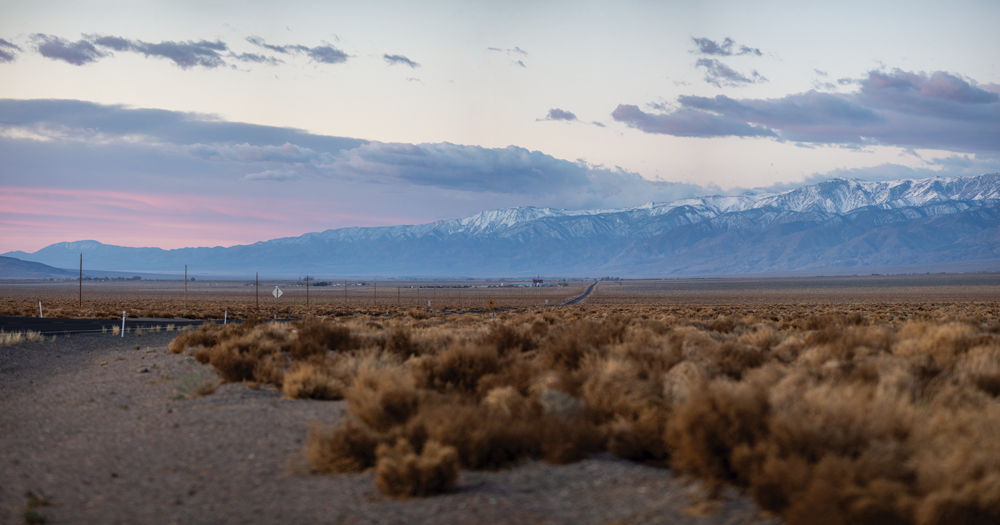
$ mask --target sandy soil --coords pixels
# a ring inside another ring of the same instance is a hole
[[[28,490],[43,500],[33,510],[51,523],[468,523],[779,523],[762,517],[752,501],[730,490],[708,502],[699,484],[665,470],[639,465],[604,455],[562,467],[533,462],[500,472],[462,472],[455,491],[438,497],[399,501],[384,496],[374,486],[372,473],[333,476],[308,474],[300,453],[311,422],[335,423],[345,412],[344,403],[283,399],[279,393],[264,388],[253,390],[239,384],[222,385],[210,396],[190,397],[201,382],[215,380],[212,370],[183,356],[168,353],[166,346],[174,334],[165,332],[120,338],[107,335],[76,335],[0,348],[0,523],[22,523],[29,504]]]

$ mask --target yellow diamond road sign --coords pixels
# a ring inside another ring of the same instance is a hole
[[[283,293],[279,287],[275,285],[275,288],[272,294],[275,298],[278,298],[283,295]]]

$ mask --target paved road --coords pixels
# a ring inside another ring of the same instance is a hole
[[[103,319],[75,319],[24,317],[6,317],[0,316],[0,330],[6,332],[33,331],[48,335],[53,334],[63,334],[86,333],[110,331],[116,326],[120,328],[122,324],[121,320]],[[125,326],[129,329],[171,325],[178,327],[189,326],[198,326],[206,322],[220,323],[220,320],[208,320],[134,318],[126,319]],[[599,281],[595,281],[579,296],[557,306],[575,305],[586,299],[596,287]],[[279,319],[279,321],[289,321],[289,319]],[[481,309],[480,313],[487,311]]]
[[[585,299],[590,295],[597,285],[599,281],[595,280],[584,292],[583,294],[577,297],[566,302],[562,303],[558,306],[574,305],[579,303]]]
[[[105,330],[110,331],[116,326],[120,328],[122,324],[121,320],[103,319],[72,319],[25,317],[0,317],[0,330],[6,332],[31,331],[40,332],[44,334],[64,334],[98,332]],[[166,326],[171,323],[177,327],[193,325],[198,326],[207,321],[201,320],[175,319],[133,319],[126,319],[126,328]]]

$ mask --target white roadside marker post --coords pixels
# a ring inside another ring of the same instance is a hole
[[[122,328],[121,332],[121,336],[123,339],[125,332],[125,327],[126,313],[127,312],[123,311]]]
[[[42,304],[40,300],[39,302],[39,306],[40,318],[44,318],[44,316],[42,310]]]
[[[227,325],[227,317],[228,313],[226,309],[224,312],[224,325]]]
[[[277,318],[278,306],[278,299],[283,293],[277,284],[272,294],[275,298],[275,318],[274,316],[275,322]]]

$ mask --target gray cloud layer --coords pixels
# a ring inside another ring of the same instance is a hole
[[[526,58],[529,54],[524,50],[518,47],[503,49],[495,47],[487,47],[488,52],[489,51],[504,53],[510,57],[514,55],[518,55]],[[512,65],[519,66],[526,69],[527,67],[523,60],[510,58],[510,64]]]
[[[36,33],[30,37],[36,51],[44,57],[79,66],[88,64],[117,53],[128,52],[141,54],[147,57],[167,59],[182,69],[189,69],[194,67],[215,68],[232,65],[227,59],[238,62],[273,65],[284,63],[281,59],[257,53],[234,53],[222,40],[174,41],[165,41],[154,43],[110,35],[87,35],[75,42],[51,35]],[[247,37],[248,42],[273,52],[287,55],[302,54],[317,62],[327,64],[341,64],[351,57],[341,50],[329,44],[313,47],[298,45],[277,46],[268,44],[258,36]],[[0,62],[12,62],[16,57],[12,50],[20,51],[19,46],[0,38]],[[414,68],[419,65],[410,61]]]
[[[551,108],[548,112],[546,117],[542,119],[537,119],[535,120],[556,121],[576,121],[577,117],[574,113],[556,108]]]
[[[39,173],[71,188],[84,184],[110,187],[134,185],[137,173],[150,173],[142,178],[145,190],[169,189],[171,181],[201,182],[223,194],[236,189],[232,185],[248,186],[238,192],[266,192],[268,186],[301,186],[314,189],[350,186],[377,202],[385,191],[396,192],[401,186],[431,197],[427,205],[437,213],[461,215],[488,202],[490,206],[535,205],[574,208],[630,206],[653,200],[665,201],[707,193],[699,186],[652,181],[624,170],[559,159],[519,147],[493,148],[445,143],[431,144],[386,143],[313,135],[298,130],[219,121],[209,116],[150,109],[134,109],[68,100],[0,100],[0,149],[6,161],[0,173],[11,181],[16,173]]]
[[[756,70],[752,70],[750,78],[730,68],[718,60],[703,58],[696,61],[696,67],[705,67],[705,75],[704,80],[708,83],[717,87],[737,87],[748,84],[761,83],[767,83],[768,79],[759,74]]]
[[[741,191],[649,180],[621,169],[559,159],[520,147],[492,148],[444,143],[430,144],[385,143],[315,135],[296,130],[222,121],[207,115],[101,105],[73,100],[0,100],[0,180],[15,181],[27,191],[43,192],[55,188],[80,195],[97,209],[112,210],[119,195],[137,195],[139,214],[128,215],[139,222],[149,220],[150,207],[160,210],[163,221],[171,222],[179,213],[207,224],[228,225],[233,231],[293,224],[299,232],[360,224],[399,224],[468,216],[485,209],[528,205],[575,209],[635,206],[648,201],[666,202],[684,198]],[[925,168],[914,169],[895,165],[812,176],[810,182],[837,175],[872,179],[982,173],[1000,171],[1000,161],[985,162],[981,157],[953,156],[925,161]],[[679,115],[648,121],[649,126],[701,126],[702,133],[767,136],[775,131],[715,115],[716,123],[685,119],[685,112],[703,118],[711,112],[683,107]],[[796,125],[809,120],[785,115],[788,109],[767,111],[736,101],[749,109],[723,108],[729,101],[713,99],[687,101],[692,105],[712,103],[718,111],[750,111],[750,117]],[[951,99],[970,101],[983,99],[982,93],[949,91]],[[623,105],[616,113],[623,118],[641,118],[641,110]],[[864,113],[843,118],[847,123],[866,122]],[[795,184],[768,190],[791,189]]]
[[[827,93],[813,91],[789,95],[776,99],[735,99],[721,95],[714,97],[684,96],[678,97],[679,109],[661,113],[647,113],[632,105],[619,105],[612,115],[615,120],[646,132],[688,137],[761,136],[802,143],[858,146],[872,144],[994,154],[1000,153],[1000,95],[954,75],[940,71],[929,74],[897,70],[887,71],[870,71],[866,78],[858,80],[859,90],[849,94]]]
[[[335,152],[356,147],[367,142],[360,139],[314,135],[296,129],[223,121],[214,116],[154,109],[131,109],[116,105],[105,105],[75,100],[22,100],[0,99],[0,127],[11,128],[42,136],[52,136],[70,139],[63,133],[83,133],[82,140],[90,138],[131,136],[146,137],[149,142],[181,144],[248,142],[252,144],[276,144],[293,143],[317,150]]]
[[[748,76],[738,72],[716,58],[699,58],[695,65],[705,69],[705,75],[704,80],[708,83],[717,87],[739,87],[743,85],[768,82],[768,79],[754,70]],[[742,45],[737,46],[734,40],[728,37],[721,43],[705,38],[692,37],[692,41],[698,48],[691,53],[706,55],[726,57],[733,56],[762,56],[762,52],[758,49]]]
[[[94,62],[103,57],[107,56],[107,53],[100,51],[90,42],[86,40],[80,40],[76,42],[71,42],[58,37],[44,34],[36,33],[30,37],[35,46],[36,50],[43,56],[51,59],[64,61],[70,64],[79,66]]]
[[[420,64],[413,61],[406,57],[402,55],[394,55],[384,54],[383,59],[390,65],[405,65],[411,68],[416,68],[420,67]]]
[[[273,57],[269,57],[255,53],[243,53],[239,54],[231,53],[227,57],[243,62],[262,63],[264,64],[273,65],[284,63],[284,61]]]
[[[211,42],[206,40],[181,42],[165,41],[158,43],[151,43],[114,36],[86,35],[84,39],[73,42],[54,36],[38,33],[31,36],[36,49],[41,55],[54,60],[60,60],[70,64],[80,66],[91,63],[108,56],[113,52],[132,52],[142,54],[147,57],[165,58],[183,69],[197,66],[212,68],[226,65],[222,53],[228,51],[227,45],[220,41]]]
[[[171,61],[182,69],[186,69],[198,66],[209,68],[214,68],[226,65],[222,53],[228,52],[228,45],[218,40],[212,42],[204,40],[179,42],[165,41],[158,43],[150,43],[139,40],[131,40],[120,37],[91,35],[92,42],[99,46],[120,52],[133,52],[142,54],[146,57],[164,58]]]
[[[14,61],[16,57],[15,51],[23,51],[20,47],[0,37],[0,62],[7,63]]]
[[[725,56],[742,55],[761,56],[762,52],[757,48],[753,48],[743,45],[736,46],[736,43],[729,37],[725,38],[721,44],[708,38],[700,38],[692,37],[692,40],[698,48],[695,52],[706,55]]]
[[[313,60],[317,62],[329,64],[337,64],[346,62],[350,56],[341,50],[329,44],[321,46],[309,47],[302,45],[271,45],[266,43],[261,37],[255,36],[246,37],[247,41],[260,47],[282,54],[304,54],[308,56]]]
[[[776,133],[769,129],[722,117],[708,112],[682,108],[669,113],[654,114],[644,112],[636,106],[620,104],[611,115],[615,120],[648,133],[658,133],[684,137],[707,137],[726,136],[749,137],[777,137]]]
[[[524,50],[520,48],[515,46],[514,48],[501,49],[496,47],[488,47],[487,50],[491,51],[507,53],[508,54],[517,54],[526,57],[528,56],[528,53]]]

